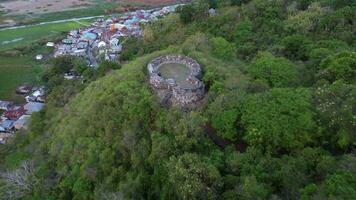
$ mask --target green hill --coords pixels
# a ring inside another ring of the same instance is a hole
[[[355,16],[355,5],[347,1],[266,1],[262,0],[232,1],[202,1],[183,7],[179,12],[145,27],[143,38],[138,40],[130,38],[125,45],[121,56],[123,67],[110,63],[104,63],[95,71],[84,68],[78,60],[71,58],[64,58],[53,61],[53,67],[42,77],[49,91],[45,110],[34,115],[28,133],[19,133],[7,146],[1,146],[1,170],[0,189],[3,198],[27,199],[352,199],[356,197],[355,125],[354,120],[355,87],[354,83],[356,60],[352,33]],[[154,58],[168,54],[180,54],[192,57],[203,67],[203,80],[207,89],[206,98],[197,109],[191,112],[183,112],[179,108],[160,105],[148,82],[147,65]],[[73,68],[84,75],[84,81],[64,81],[60,73]],[[21,177],[20,184],[9,179],[14,173]],[[207,10],[212,7],[216,8],[216,14],[208,15]]]

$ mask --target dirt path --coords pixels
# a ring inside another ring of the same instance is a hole
[[[31,27],[35,26],[39,26],[49,24],[53,24],[69,22],[73,21],[74,22],[78,22],[78,24],[80,20],[85,20],[99,18],[103,18],[104,16],[105,15],[100,15],[98,16],[92,16],[79,18],[75,18],[63,20],[59,20],[47,22],[44,22],[36,24],[29,25],[15,26],[3,28],[0,29],[0,31],[16,29]]]
[[[224,149],[228,146],[232,145],[235,146],[235,149],[240,152],[245,152],[246,148],[246,144],[242,143],[234,143],[231,141],[223,138],[217,135],[216,130],[208,123],[204,125],[204,131],[207,136],[218,146],[222,149]]]

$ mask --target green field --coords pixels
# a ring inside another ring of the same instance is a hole
[[[24,46],[44,38],[53,36],[62,32],[66,32],[73,29],[76,29],[83,26],[83,25],[77,22],[62,22],[64,23],[48,24],[44,25],[34,26],[10,30],[6,30],[0,31],[0,51],[11,49],[20,46]],[[89,20],[84,20],[79,22],[86,23]]]
[[[42,70],[40,64],[35,61],[34,58],[36,54],[52,54],[52,49],[44,46],[38,48],[33,52],[30,53],[23,57],[18,57],[0,56],[0,100],[12,100],[18,102],[24,99],[15,95],[14,94],[14,90],[20,85],[24,83],[34,83],[38,80],[38,76]],[[14,48],[19,47],[30,46],[38,41],[49,40],[53,38],[61,33],[82,27],[83,27],[83,24],[89,24],[94,20],[81,20],[80,23],[76,22],[67,22],[26,27],[17,29],[0,31],[0,51],[12,50]],[[6,44],[2,43],[6,41],[15,41]]]
[[[14,94],[14,90],[20,85],[24,83],[35,83],[38,79],[38,75],[41,71],[41,66],[34,61],[33,62],[33,58],[27,57],[16,57],[0,56],[0,100],[10,100],[19,101],[17,97]]]

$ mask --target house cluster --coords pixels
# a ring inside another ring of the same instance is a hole
[[[8,139],[13,136],[17,130],[23,129],[27,129],[30,117],[35,112],[41,111],[44,107],[45,99],[44,101],[45,93],[43,87],[37,87],[21,86],[15,91],[19,95],[23,95],[26,100],[26,104],[22,105],[16,105],[12,102],[8,101],[0,101],[0,112],[2,113],[0,117],[0,144],[5,144]]]
[[[170,13],[174,12],[179,5],[174,5],[161,8],[162,9],[144,10],[138,10],[133,12],[125,13],[119,16],[114,16],[107,19],[99,19],[87,27],[77,30],[73,30],[68,33],[67,38],[63,39],[60,44],[55,45],[55,50],[54,57],[66,55],[80,56],[86,59],[88,65],[92,67],[97,67],[99,62],[103,60],[109,60],[113,61],[117,60],[119,54],[122,50],[122,45],[126,38],[130,36],[139,37],[142,33],[141,25],[153,21]]]

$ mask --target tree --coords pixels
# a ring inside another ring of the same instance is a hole
[[[323,181],[321,185],[310,184],[305,187],[302,191],[302,195],[303,199],[313,199],[317,198],[322,199],[354,199],[356,196],[356,177],[353,173],[342,171],[330,175]]]
[[[271,53],[267,52],[259,52],[252,62],[251,66],[248,70],[251,75],[256,79],[261,79],[265,81],[272,87],[287,87],[292,86],[296,84],[298,75],[294,65],[288,60],[284,58],[274,57]]]
[[[216,37],[211,40],[212,44],[212,51],[214,55],[218,58],[227,60],[231,60],[235,58],[236,50],[236,49],[233,44],[231,44],[223,38],[221,37]]]
[[[168,183],[172,186],[175,192],[176,197],[180,199],[212,199],[216,198],[217,190],[221,184],[220,176],[219,172],[213,165],[203,162],[199,156],[195,154],[187,153],[177,157],[173,156],[169,160],[165,165],[166,166],[167,178]]]
[[[310,6],[308,5],[307,7],[308,9],[304,11],[299,12],[295,15],[289,16],[285,23],[286,30],[292,33],[295,32],[306,35],[312,32],[315,32],[320,18],[324,16],[326,12],[327,11],[323,8],[322,8],[320,3],[318,2],[313,2]],[[309,4],[310,2],[304,2],[306,1],[311,1],[309,0],[301,0],[304,1],[299,3],[305,3]],[[305,8],[305,5],[300,5],[304,8]]]
[[[215,101],[210,104],[207,112],[209,116],[212,126],[216,129],[218,134],[222,137],[233,141],[238,138],[238,132],[241,132],[239,125],[239,121],[241,117],[241,109],[243,101],[245,95],[241,92],[230,92],[232,93],[220,95]]]
[[[230,4],[233,6],[240,6],[244,3],[247,3],[251,0],[230,0]]]
[[[239,22],[236,28],[235,39],[237,46],[241,45],[250,40],[253,38],[253,33],[252,29],[253,25],[251,21],[249,20],[245,20],[240,22]]]
[[[256,178],[253,176],[248,176],[244,178],[242,186],[242,191],[243,189],[242,196],[245,199],[251,200],[264,199],[268,198],[269,192],[265,185],[261,183],[257,182]]]
[[[334,54],[334,55],[328,57],[322,61],[321,66],[321,71],[319,72],[319,76],[320,78],[324,78],[331,82],[331,83],[338,80],[342,80],[346,82],[347,83],[352,83],[355,81],[356,71],[356,53],[354,52],[345,51],[343,52]]]
[[[97,70],[97,72],[99,76],[99,77],[103,76],[108,72],[111,70],[116,70],[121,68],[121,67],[118,63],[110,61],[105,61],[101,62]]]
[[[35,183],[34,182],[34,168],[33,163],[32,163],[28,161],[24,161],[19,168],[12,171],[5,172],[1,172],[0,175],[0,192],[1,196],[0,199],[18,199],[22,198],[32,192]]]
[[[190,4],[188,5],[181,6],[179,10],[178,11],[180,18],[181,22],[185,24],[191,23],[194,19],[194,14],[196,11],[193,5]]]
[[[355,103],[354,99],[356,92],[356,86],[347,84],[341,81],[337,81],[330,85],[326,84],[317,87],[314,93],[314,100],[318,117],[320,121],[323,132],[324,143],[328,144],[329,148],[337,148],[346,149],[352,145],[355,138],[354,130],[353,107]]]
[[[307,60],[307,56],[309,51],[309,46],[311,43],[311,41],[306,37],[302,35],[292,35],[284,37],[281,42],[282,47],[282,51],[284,55],[290,59],[297,60]]]
[[[275,153],[281,150],[293,151],[301,148],[307,144],[312,143],[313,139],[316,135],[316,124],[313,118],[314,114],[311,107],[311,91],[304,89],[272,89],[270,92],[252,95],[244,100],[243,109],[241,120],[242,125],[246,130],[244,137],[243,137],[246,142],[251,145],[267,151]]]

